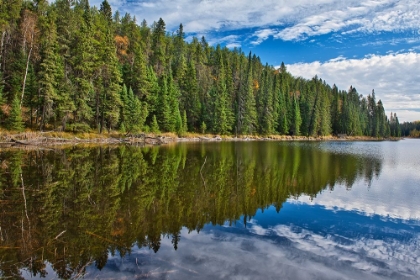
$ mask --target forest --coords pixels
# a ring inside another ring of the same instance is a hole
[[[387,118],[382,101],[376,99],[374,90],[365,97],[352,86],[347,90],[340,90],[335,85],[331,86],[317,76],[309,80],[291,76],[283,62],[278,69],[262,62],[256,54],[245,54],[239,48],[229,49],[219,45],[211,47],[204,37],[185,41],[186,35],[181,24],[176,32],[168,32],[163,18],[149,25],[145,20],[137,25],[137,19],[129,14],[122,15],[117,11],[113,12],[109,3],[104,0],[99,8],[90,6],[88,0],[57,0],[50,3],[46,0],[0,0],[0,30],[1,34],[0,57],[0,127],[10,131],[35,130],[55,130],[75,132],[101,132],[118,130],[122,133],[145,132],[149,133],[172,132],[182,136],[188,132],[230,135],[285,135],[320,136],[344,134],[354,136],[362,135],[383,138],[401,136],[401,130],[396,113]]]

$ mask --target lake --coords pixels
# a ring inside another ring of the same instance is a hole
[[[396,142],[247,142],[187,143],[150,147],[119,146],[75,147],[63,149],[25,150],[0,149],[0,279],[55,279],[59,278],[108,279],[401,279],[420,279],[420,140],[404,140]]]

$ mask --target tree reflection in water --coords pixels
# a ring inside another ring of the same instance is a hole
[[[162,236],[171,238],[175,250],[182,245],[181,228],[199,232],[207,224],[220,225],[226,222],[233,224],[243,216],[246,222],[259,210],[274,204],[278,212],[289,197],[298,197],[303,194],[314,197],[324,189],[333,189],[336,184],[345,184],[349,189],[358,177],[371,181],[374,174],[379,174],[382,164],[380,159],[333,153],[318,148],[316,143],[241,142],[237,143],[180,144],[172,146],[143,148],[126,146],[110,147],[75,147],[51,151],[40,150],[22,151],[1,151],[0,188],[0,239],[0,275],[4,278],[22,278],[20,270],[25,269],[35,276],[45,276],[48,262],[59,278],[72,278],[84,275],[87,266],[94,263],[99,270],[107,264],[108,254],[128,255],[133,246],[148,247],[155,252],[159,250]]]

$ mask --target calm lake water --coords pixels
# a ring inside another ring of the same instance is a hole
[[[249,142],[191,143],[145,148],[121,146],[109,147],[74,147],[61,150],[0,150],[0,279],[46,279],[69,278],[98,279],[392,279],[420,279],[420,140],[404,140],[397,142]]]

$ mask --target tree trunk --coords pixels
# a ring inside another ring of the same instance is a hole
[[[30,58],[32,51],[32,47],[31,47],[29,52],[27,60],[25,73],[23,82],[21,98],[20,105],[20,109],[22,106],[22,104],[24,96],[25,89],[27,76],[28,70],[30,59]]]
[[[0,48],[0,71],[2,70],[4,66],[2,62],[3,62],[3,51],[4,41],[6,33],[5,29],[2,33],[1,37]]]

